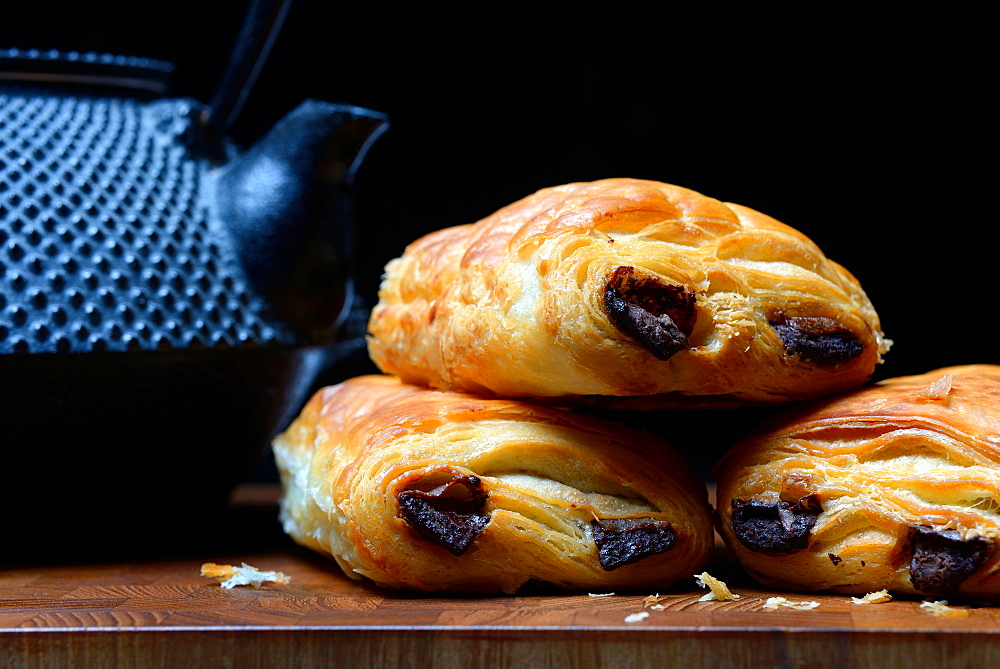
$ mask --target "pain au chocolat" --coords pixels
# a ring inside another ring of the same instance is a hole
[[[719,531],[747,571],[766,585],[791,590],[860,593],[886,590],[901,593],[1000,600],[1000,365],[969,365],[941,369],[923,375],[894,378],[842,396],[796,409],[734,448],[718,465],[717,516]]]
[[[388,264],[369,326],[369,353],[380,369],[414,384],[481,394],[568,400],[591,396],[642,398],[643,407],[771,402],[818,397],[858,386],[867,380],[891,342],[883,338],[878,317],[858,281],[801,233],[765,215],[737,204],[726,204],[688,189],[652,181],[619,178],[547,188],[508,206],[477,223],[443,229],[420,238]]]
[[[283,484],[281,516],[285,531],[298,543],[333,557],[347,575],[357,579],[365,577],[386,588],[475,593],[512,593],[531,581],[569,589],[665,588],[698,572],[711,555],[714,534],[705,486],[677,453],[656,437],[586,416],[511,400],[489,399],[413,387],[386,375],[359,376],[316,393],[287,430],[272,445]]]

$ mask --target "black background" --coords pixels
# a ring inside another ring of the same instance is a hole
[[[949,364],[998,361],[994,350],[997,289],[994,116],[995,61],[987,2],[888,9],[805,2],[793,7],[679,3],[609,3],[581,6],[344,3],[296,1],[233,134],[240,143],[250,143],[302,99],[310,97],[368,107],[390,114],[392,127],[370,150],[357,182],[361,291],[373,301],[382,266],[415,237],[441,227],[473,221],[541,187],[613,176],[630,176],[670,182],[758,209],[805,232],[859,278],[882,317],[885,333],[896,342],[877,376],[917,373]],[[177,64],[174,93],[207,101],[223,70],[247,5],[246,0],[184,1],[150,9],[148,3],[38,3],[0,21],[0,47],[95,51],[163,58]]]

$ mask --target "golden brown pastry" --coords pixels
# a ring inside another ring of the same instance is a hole
[[[856,387],[866,381],[888,347],[877,315],[857,280],[801,233],[761,213],[668,184],[625,178],[570,184],[540,191],[474,224],[443,229],[419,239],[389,263],[369,325],[369,353],[380,369],[413,384],[496,396],[570,399],[579,396],[646,397],[643,406],[768,402],[816,397]]]
[[[387,376],[367,375],[318,391],[293,424],[272,444],[284,486],[281,513],[284,528],[298,543],[332,556],[351,578],[367,577],[383,587],[452,592],[512,593],[531,580],[570,589],[665,588],[698,572],[711,554],[714,535],[705,487],[674,450],[655,437],[621,426],[555,409],[515,401],[486,399],[413,387]]]
[[[787,413],[778,423],[741,442],[718,465],[718,520],[720,532],[748,572],[768,586],[797,590],[860,593],[888,590],[899,593],[1000,599],[1000,553],[997,549],[1000,527],[1000,365],[968,365],[941,369],[927,374],[890,379],[867,388]]]

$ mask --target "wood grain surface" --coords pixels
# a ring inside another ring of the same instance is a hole
[[[952,666],[997,666],[1000,661],[1000,608],[953,602],[948,616],[935,616],[916,598],[862,605],[842,596],[791,594],[760,589],[741,573],[721,546],[708,570],[741,596],[736,601],[698,601],[705,592],[694,584],[671,592],[573,593],[539,590],[499,597],[436,597],[388,591],[348,579],[329,561],[297,547],[279,532],[269,490],[259,496],[247,495],[233,516],[207,540],[171,550],[166,558],[137,557],[73,562],[66,560],[0,565],[0,666],[173,666],[180,662],[195,662],[200,666],[525,666],[670,666],[693,663],[715,666]],[[228,589],[199,573],[204,561],[238,565],[245,562],[263,570],[279,570],[290,577],[290,583]],[[779,595],[792,602],[815,601],[820,605],[810,610],[764,608],[768,599]],[[649,614],[629,623],[637,613]]]

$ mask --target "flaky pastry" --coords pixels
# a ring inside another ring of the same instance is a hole
[[[969,365],[941,369],[923,375],[894,378],[835,398],[813,403],[786,413],[727,453],[718,465],[717,519],[720,533],[749,573],[768,586],[794,590],[857,594],[882,590],[898,593],[1000,599],[1000,551],[1000,365]]]
[[[643,406],[771,402],[818,397],[858,386],[867,380],[891,343],[882,336],[879,319],[858,281],[801,233],[748,207],[723,203],[690,190],[658,182],[621,178],[547,188],[510,205],[477,223],[443,229],[420,238],[388,264],[369,326],[369,353],[380,369],[413,384],[480,394],[557,399],[596,396],[643,398]]]
[[[274,441],[273,448],[283,484],[281,516],[285,531],[299,543],[330,556],[353,578],[367,577],[381,586],[429,591],[512,593],[531,580],[569,589],[667,587],[698,572],[711,554],[714,534],[705,486],[677,453],[656,437],[586,416],[517,401],[481,398],[413,387],[388,376],[368,375],[317,391],[288,430]]]

